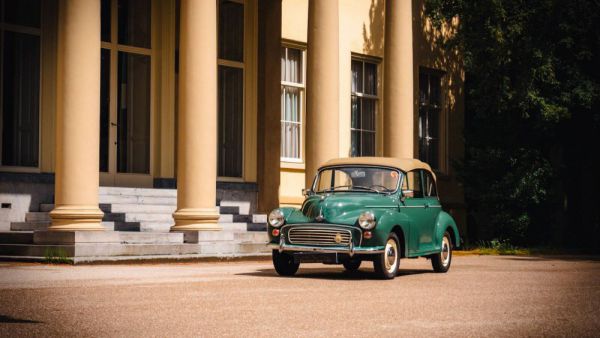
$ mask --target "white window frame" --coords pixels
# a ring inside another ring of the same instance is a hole
[[[306,47],[296,44],[286,42],[282,44],[281,48],[285,48],[285,58],[287,61],[288,50],[293,49],[300,50],[302,59],[301,65],[302,81],[300,82],[292,82],[281,80],[281,106],[280,123],[292,123],[300,126],[300,138],[298,148],[299,157],[297,158],[280,156],[280,162],[300,163],[304,163],[304,124],[306,88]],[[285,87],[298,88],[300,93],[300,102],[299,121],[289,121],[284,119],[285,103],[282,96]]]

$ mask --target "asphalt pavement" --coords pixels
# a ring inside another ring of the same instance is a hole
[[[424,259],[402,260],[400,275],[391,281],[377,280],[370,264],[365,264],[357,274],[344,273],[342,267],[317,264],[302,265],[296,277],[283,278],[276,275],[269,261],[163,264],[77,266],[0,263],[0,336],[160,336],[164,337],[195,336],[211,337],[220,336],[254,337],[259,336],[355,336],[436,337],[563,336],[576,337],[600,335],[600,257],[566,257],[455,256],[449,273],[437,274],[432,272],[430,262]]]

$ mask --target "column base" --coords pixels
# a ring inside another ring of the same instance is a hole
[[[219,214],[216,208],[186,208],[177,210],[173,215],[175,223],[169,230],[173,232],[180,231],[219,231],[223,228],[218,224]]]
[[[76,206],[59,206],[50,212],[50,216],[52,220],[52,224],[48,228],[49,231],[105,231],[105,229],[101,223],[104,213],[99,209],[98,205],[84,206],[78,205]]]

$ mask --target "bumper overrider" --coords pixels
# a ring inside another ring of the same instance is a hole
[[[384,252],[384,246],[375,246],[365,247],[361,246],[362,242],[362,233],[359,228],[342,225],[327,225],[316,223],[318,224],[284,225],[281,229],[279,239],[279,243],[268,243],[267,246],[272,249],[280,252],[334,253],[343,254],[347,254],[351,257],[356,254],[379,254]],[[335,233],[334,238],[326,243],[322,243],[325,237],[324,232],[332,234]],[[293,235],[294,231],[299,234]],[[322,242],[320,243],[311,243],[313,242]]]

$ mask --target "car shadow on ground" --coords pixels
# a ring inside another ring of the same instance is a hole
[[[319,279],[338,280],[377,280],[381,279],[374,271],[367,268],[352,272],[348,272],[337,269],[329,269],[325,268],[321,269],[304,269],[300,268],[293,278]],[[236,274],[241,276],[270,277],[284,278],[286,277],[279,276],[274,269],[259,269],[253,272]],[[401,269],[396,277],[397,278],[401,278],[405,276],[415,275],[434,272],[432,270],[424,269]]]
[[[44,323],[38,321],[26,319],[16,318],[6,315],[1,315],[0,313],[0,323],[26,323],[33,324]]]

